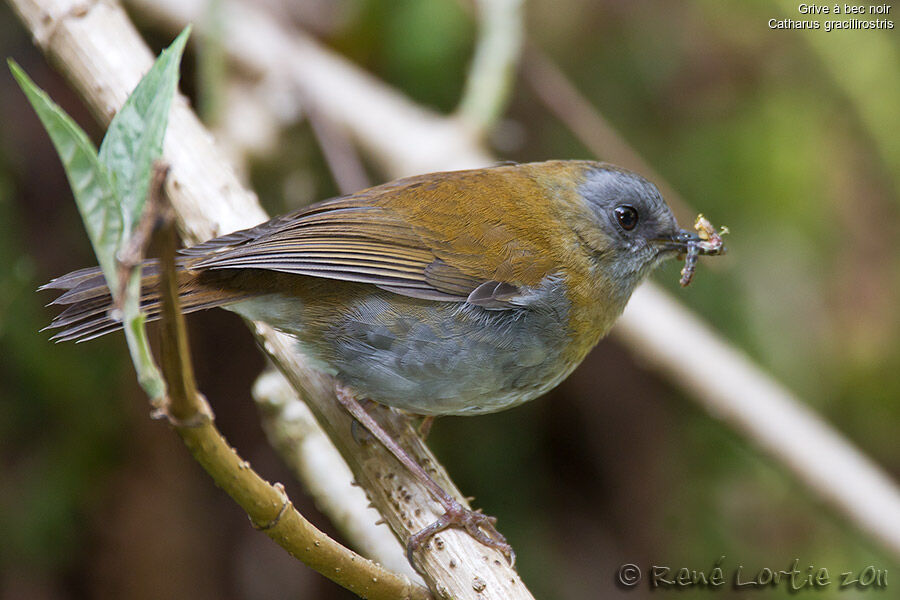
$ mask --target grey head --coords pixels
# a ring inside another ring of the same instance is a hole
[[[637,174],[608,164],[594,163],[587,171],[585,179],[579,188],[580,195],[592,214],[594,223],[604,234],[598,238],[603,241],[593,246],[596,260],[607,276],[622,285],[622,292],[629,294],[634,287],[662,261],[686,251],[688,242],[697,239],[696,235],[680,228],[671,210],[654,184]]]

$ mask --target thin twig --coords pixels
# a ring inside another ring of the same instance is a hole
[[[225,98],[225,83],[228,77],[222,27],[222,10],[223,0],[208,0],[204,19],[205,25],[197,47],[197,66],[198,110],[207,125],[216,129],[222,121],[222,104]]]
[[[309,407],[302,401],[281,373],[268,368],[253,385],[253,395],[259,409],[263,428],[269,442],[304,486],[320,511],[327,516],[354,548],[364,555],[375,558],[388,569],[406,575],[416,582],[424,582],[408,562],[402,547],[389,528],[379,523],[382,517],[370,502],[361,486],[354,481],[351,470],[317,422]]]
[[[419,146],[395,143],[400,136],[407,143],[406,129],[422,133],[420,112],[409,103],[381,102],[395,95],[381,84],[305,40],[292,47],[283,43],[287,34],[282,32],[276,48],[293,54],[284,60],[290,67],[285,72],[273,71],[298,80],[309,74],[312,101],[328,106],[331,113],[371,150],[384,150],[381,157],[392,175],[443,168],[473,160],[473,155],[461,156],[471,145],[454,145],[455,135],[440,136],[441,125],[432,130],[435,134],[425,160],[414,156]],[[45,50],[59,62],[100,119],[106,121],[148,67],[152,58],[123,15],[105,13],[109,21],[98,18],[66,18],[73,10],[71,2],[60,0],[53,10],[42,9],[29,0],[10,0]],[[177,212],[189,239],[198,241],[263,220],[254,198],[239,187],[219,155],[198,140],[206,135],[186,114],[184,105],[174,107],[170,135],[174,130],[177,142],[167,141],[166,152],[174,166],[180,164],[184,172],[178,175]],[[844,515],[900,556],[900,502],[895,484],[830,426],[822,424],[835,461],[848,459],[857,471],[834,472],[822,484],[828,491],[812,486],[811,491],[833,503]],[[758,400],[732,394],[741,381],[732,377],[735,370],[750,374],[760,383],[759,393],[784,388],[723,340],[692,318],[667,324],[678,344],[660,348],[655,359],[668,374],[684,370],[684,340],[711,339],[729,350],[710,363],[703,387],[691,388],[691,383],[680,380],[693,398],[717,402],[735,413],[735,422],[741,424]],[[657,323],[654,314],[668,314],[665,308],[674,302],[666,295],[644,295],[639,291],[629,309],[631,322],[637,324],[626,341],[631,348],[660,343],[659,330],[641,324]],[[291,382],[310,396],[324,395],[327,381],[304,369],[304,363],[291,364],[291,342],[260,325],[259,330],[286,371],[292,373]],[[820,439],[802,440],[780,427],[767,432],[766,442],[779,462],[796,452],[788,449],[807,444],[805,452],[815,460]],[[234,26],[243,38],[230,52],[267,55],[273,48],[251,22],[243,21]],[[256,55],[249,60],[260,70],[285,63]],[[183,26],[181,6],[166,18],[173,27]],[[115,11],[115,6],[104,3],[88,12]],[[782,396],[792,408],[803,406],[795,396]],[[124,59],[114,65],[102,59],[107,54]],[[798,411],[796,418],[808,423],[810,411]],[[361,109],[371,101],[378,105],[374,114]],[[328,77],[336,63],[341,76]],[[158,7],[161,13],[173,8],[167,5]],[[179,0],[178,5],[192,4],[189,0]],[[858,485],[870,481],[875,485]]]
[[[407,577],[397,575],[344,547],[313,526],[293,507],[281,484],[271,485],[259,476],[230,446],[214,425],[212,411],[196,388],[183,315],[180,310],[175,257],[177,238],[170,206],[161,194],[153,203],[163,224],[159,233],[162,273],[162,327],[161,338],[163,369],[169,394],[167,406],[158,409],[157,414],[166,418],[185,443],[191,453],[217,484],[245,510],[256,528],[261,530],[295,557],[325,576],[364,598],[387,600],[399,598],[426,600],[432,597],[425,588],[411,583]]]
[[[135,269],[142,263],[146,249],[152,234],[158,223],[159,207],[153,205],[165,181],[168,171],[168,166],[155,168],[154,169],[150,186],[150,191],[139,221],[127,244],[118,254],[117,261],[118,291],[114,294],[112,310],[122,311],[129,281]]]
[[[369,187],[370,183],[363,164],[352,143],[341,127],[322,116],[314,106],[308,106],[306,112],[307,117],[318,141],[335,182],[342,194],[348,194]]]

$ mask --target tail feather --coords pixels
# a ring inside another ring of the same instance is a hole
[[[56,316],[50,325],[43,329],[51,329],[70,326],[86,320],[90,318],[104,315],[109,311],[112,306],[112,298],[108,293],[103,296],[84,301],[78,301],[67,307],[63,312]],[[151,291],[144,294],[139,300],[139,304],[142,310],[151,306],[155,296],[155,292]]]
[[[50,339],[55,342],[70,341],[84,342],[121,329],[124,324],[111,316],[112,298],[104,277],[98,266],[73,272],[55,279],[41,287],[40,290],[55,289],[64,292],[49,304],[67,306],[45,329],[60,329]],[[244,291],[201,282],[197,275],[187,270],[187,260],[181,260],[176,264],[181,311],[188,313],[233,303],[253,295]],[[157,260],[143,262],[142,271],[140,306],[148,321],[159,320],[161,313],[161,304],[159,288],[160,270]]]
[[[95,299],[81,302],[67,307],[63,312],[56,316],[51,324],[46,329],[64,327],[69,326],[90,317],[105,313],[112,304],[112,299],[107,295]]]
[[[50,289],[70,289],[76,286],[83,281],[95,277],[101,273],[99,267],[91,267],[74,271],[62,276],[53,279],[49,282],[39,287],[38,291]]]
[[[46,289],[63,289],[64,293],[47,305],[71,305],[99,298],[110,297],[105,277],[99,267],[94,267],[80,270],[55,279],[39,288],[39,292]],[[148,260],[141,264],[142,291],[155,288],[158,284],[159,272],[158,260]],[[176,266],[183,269],[183,264]]]

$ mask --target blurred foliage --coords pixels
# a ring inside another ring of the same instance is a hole
[[[109,408],[123,374],[119,352],[111,343],[101,344],[89,354],[74,346],[50,346],[38,330],[46,324],[47,311],[41,308],[34,291],[38,284],[34,262],[24,241],[20,207],[12,203],[12,183],[4,176],[0,181],[0,220],[5,232],[0,238],[0,383],[0,448],[4,466],[3,486],[0,496],[0,527],[5,542],[0,546],[0,563],[15,559],[47,566],[76,559],[82,511],[89,510],[96,497],[95,491],[104,474],[118,461],[116,449],[123,432],[121,413]]]
[[[528,5],[530,38],[552,56],[598,109],[695,208],[733,231],[725,259],[702,262],[691,288],[678,289],[678,264],[667,265],[654,277],[822,414],[896,478],[900,475],[896,430],[900,419],[900,168],[897,162],[900,39],[895,31],[772,31],[768,18],[802,18],[790,2],[532,0]],[[723,569],[788,568],[793,560],[827,567],[832,576],[871,564],[896,571],[898,562],[825,507],[791,476],[608,340],[570,378],[545,399],[506,413],[470,419],[441,419],[431,441],[466,494],[471,492],[517,547],[522,575],[539,598],[644,597],[641,589],[626,592],[613,586],[615,569],[624,562],[708,569],[724,554]],[[99,557],[127,574],[147,550],[127,547],[114,556],[80,552],[107,515],[95,504],[136,469],[130,458],[139,441],[127,439],[125,403],[133,400],[122,340],[109,339],[79,347],[50,345],[37,330],[51,318],[32,290],[45,280],[90,260],[58,165],[46,158],[50,144],[26,118],[0,130],[0,224],[11,234],[0,237],[0,444],[2,455],[1,530],[6,540],[0,559],[36,573],[28,585],[83,589],[90,595],[116,595],[91,577]],[[476,32],[467,11],[454,0],[343,0],[322,40],[423,104],[449,112],[459,99]],[[234,318],[198,315],[194,341],[200,379],[229,435],[243,453],[284,479],[246,407],[258,354]],[[169,495],[165,514],[179,515],[192,498],[211,513],[204,535],[223,542],[190,551],[207,554],[224,584],[193,597],[271,598],[259,590],[304,590],[308,597],[348,597],[322,581],[284,584],[297,574],[289,567],[252,571],[260,551],[250,552],[246,522],[210,489]],[[250,176],[269,209],[277,213],[336,193],[307,123],[287,130],[276,154],[255,162]],[[521,161],[590,156],[521,84],[499,132],[521,132],[503,140],[504,157]],[[8,12],[0,12],[0,48],[33,71],[42,62]],[[0,79],[0,115],[25,108],[5,77]],[[849,599],[876,592],[832,588],[815,597]],[[45,70],[37,80],[57,98],[66,87]],[[685,347],[685,368],[703,359],[703,348]],[[156,528],[151,523],[134,535],[150,548]],[[713,594],[718,598],[748,596],[727,586]],[[758,597],[789,597],[783,586]],[[708,597],[703,590],[678,594],[682,598]],[[114,517],[134,508],[122,500]],[[266,578],[267,585],[254,584],[250,572]]]
[[[400,87],[414,100],[431,107],[448,111],[454,107],[462,90],[469,57],[473,46],[474,27],[461,4],[451,0],[396,0],[388,2],[381,0],[359,0],[352,15],[331,40],[333,45],[355,61],[375,72],[388,83]]]

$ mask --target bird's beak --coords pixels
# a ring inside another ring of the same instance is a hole
[[[702,241],[698,234],[682,229],[671,235],[650,240],[663,252],[668,251],[682,253],[686,253],[690,243],[695,244]],[[700,254],[704,254],[701,250]]]

